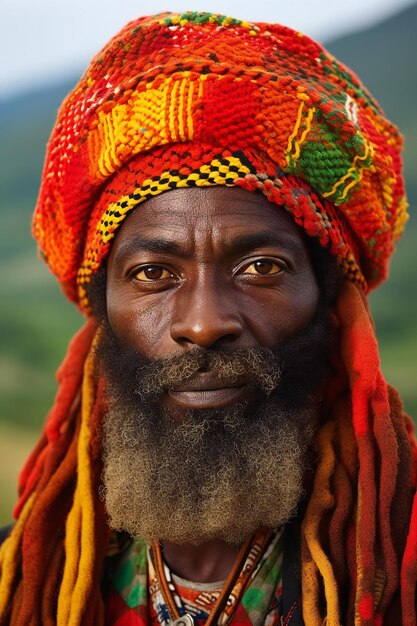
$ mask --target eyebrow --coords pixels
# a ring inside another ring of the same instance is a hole
[[[177,243],[173,241],[159,238],[137,238],[121,245],[118,251],[118,256],[123,257],[128,257],[138,252],[147,252],[162,253],[188,258],[193,255],[188,253]]]
[[[232,238],[224,243],[224,249],[225,254],[239,254],[262,247],[268,246],[277,247],[288,252],[293,252],[304,254],[305,250],[301,241],[290,234],[271,233],[267,231],[265,232],[249,233]],[[192,252],[186,250],[178,243],[171,240],[160,238],[142,238],[136,237],[136,238],[121,245],[118,251],[118,257],[123,258],[127,257],[139,252],[151,252],[172,255],[187,259],[193,256]]]
[[[234,238],[225,245],[225,249],[238,254],[247,251],[266,246],[278,247],[289,252],[305,253],[305,249],[301,240],[289,234],[274,233],[274,232],[267,231],[242,235]]]

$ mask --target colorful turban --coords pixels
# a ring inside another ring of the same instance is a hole
[[[346,276],[367,291],[386,278],[390,255],[408,217],[401,168],[401,137],[356,76],[324,49],[305,35],[280,25],[250,23],[207,13],[187,13],[183,15],[165,14],[131,22],[96,56],[80,81],[62,104],[49,144],[33,229],[47,263],[57,276],[69,298],[88,311],[85,287],[108,253],[111,242],[127,213],[147,198],[173,188],[215,185],[235,185],[260,192],[292,213],[297,224],[331,250]]]

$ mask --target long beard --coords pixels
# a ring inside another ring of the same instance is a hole
[[[314,437],[318,423],[316,391],[325,376],[325,358],[331,333],[326,314],[320,313],[302,333],[271,350],[265,348],[211,353],[195,349],[182,357],[150,361],[120,346],[105,321],[97,356],[98,362],[107,381],[107,411],[103,427],[104,497],[111,527],[147,541],[157,539],[182,544],[198,544],[215,538],[239,544],[260,526],[277,527],[292,518],[303,495],[306,473],[314,467]],[[215,369],[217,377],[229,380],[243,370],[250,373],[253,384],[251,401],[216,410],[195,410],[172,414],[164,410],[161,400],[165,391],[192,377],[197,371]]]

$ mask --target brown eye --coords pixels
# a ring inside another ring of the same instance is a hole
[[[173,275],[167,270],[162,267],[158,266],[146,266],[136,273],[135,278],[140,281],[144,281],[146,282],[159,280],[169,278]]]
[[[248,266],[247,266],[244,272],[246,274],[256,274],[266,276],[277,274],[282,271],[282,268],[272,261],[265,259],[262,259],[255,261]]]

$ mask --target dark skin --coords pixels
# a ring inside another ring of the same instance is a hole
[[[319,290],[303,233],[284,209],[270,203],[263,195],[242,189],[219,187],[176,189],[148,200],[126,218],[115,239],[108,262],[106,298],[108,319],[118,342],[151,359],[174,356],[196,347],[208,350],[243,347],[273,346],[304,328],[315,313],[319,298]],[[164,543],[164,555],[168,564],[178,575],[196,582],[207,582],[225,579],[233,566],[239,547],[215,540],[198,546]],[[181,409],[222,407],[245,399],[250,391],[244,377],[232,387],[222,387],[211,372],[202,372],[181,387],[166,393],[163,401],[166,408],[181,419]]]

